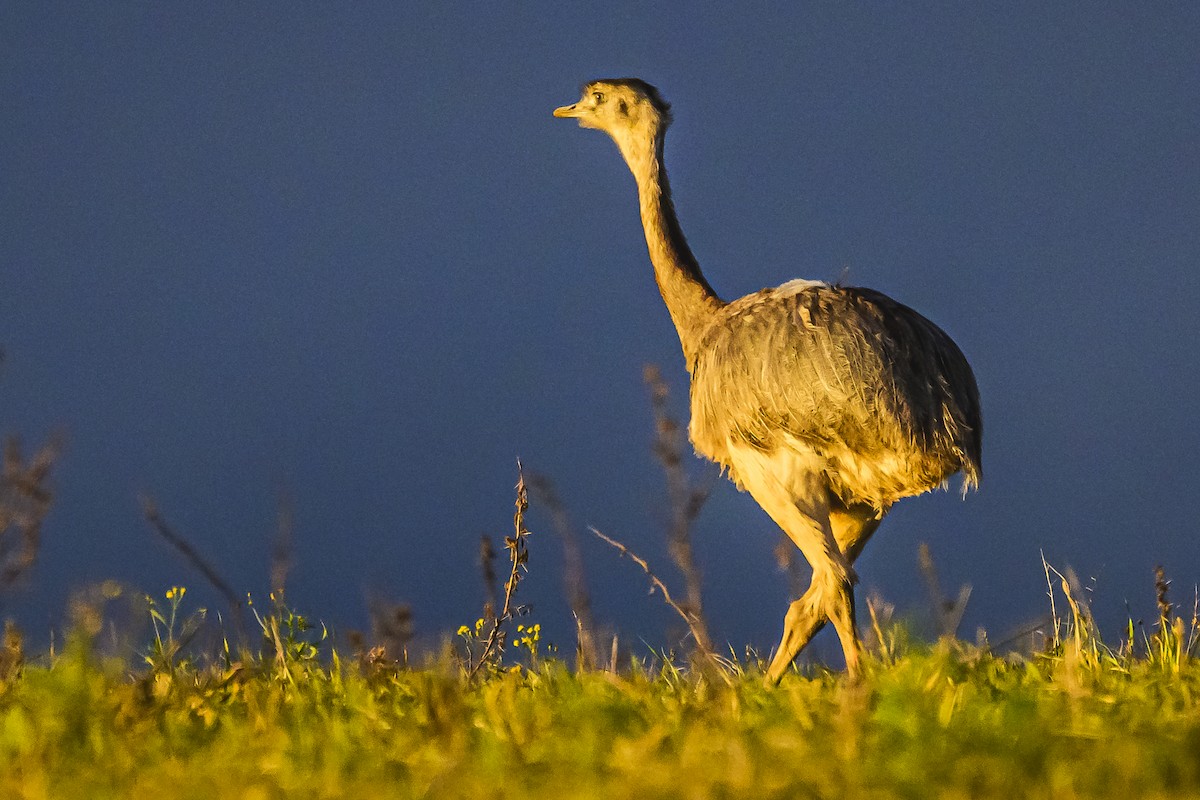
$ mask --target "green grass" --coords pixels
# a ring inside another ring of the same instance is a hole
[[[188,660],[169,627],[178,598],[160,616],[141,665],[98,655],[85,632],[76,632],[62,652],[22,666],[10,659],[0,683],[0,798],[167,797],[701,798],[716,797],[1015,798],[1200,797],[1200,671],[1174,627],[1145,640],[1139,654],[1104,648],[1078,616],[1050,652],[1028,658],[999,658],[980,648],[948,640],[899,652],[876,645],[860,685],[819,669],[788,675],[779,688],[763,688],[758,664],[727,663],[704,670],[687,670],[651,659],[620,671],[575,674],[563,662],[536,658],[536,641],[512,645],[522,663],[490,664],[471,681],[463,664],[447,656],[423,668],[339,656],[282,607],[260,618],[267,645],[262,655]]]

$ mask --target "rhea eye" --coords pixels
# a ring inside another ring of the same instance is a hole
[[[597,91],[593,93],[593,98],[597,104],[604,102],[605,97],[602,92]]]

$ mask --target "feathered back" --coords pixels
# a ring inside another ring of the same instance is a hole
[[[720,310],[704,333],[692,369],[692,439],[698,450],[728,467],[728,441],[771,450],[792,440],[812,445],[828,457],[830,484],[843,499],[874,503],[880,509],[901,497],[926,491],[961,469],[965,487],[977,485],[981,475],[981,417],[977,385],[965,357],[947,334],[919,313],[873,290],[797,282],[743,297]]]

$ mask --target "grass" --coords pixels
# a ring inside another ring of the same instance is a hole
[[[1073,575],[1045,568],[1055,616],[1041,653],[1003,656],[949,637],[924,645],[878,615],[871,603],[865,676],[858,684],[818,666],[792,672],[778,688],[763,687],[761,659],[706,656],[685,666],[650,652],[609,669],[575,668],[544,652],[540,626],[515,612],[516,578],[527,565],[522,539],[525,494],[520,493],[502,611],[459,629],[457,644],[413,667],[408,654],[376,646],[349,654],[332,647],[329,633],[273,595],[265,606],[247,602],[258,642],[229,642],[223,625],[189,604],[182,586],[143,600],[145,639],[117,657],[104,607],[130,598],[109,582],[77,596],[74,628],[64,648],[26,661],[18,631],[9,627],[0,656],[0,798],[129,797],[152,792],[175,797],[317,798],[350,797],[706,798],[710,797],[917,798],[1175,798],[1200,796],[1200,663],[1194,658],[1200,622],[1176,615],[1162,574],[1156,583],[1161,618],[1151,633],[1128,626],[1128,638],[1111,648],[1101,640]]]
[[[651,654],[611,670],[577,669],[544,654],[539,625],[503,613],[459,629],[460,644],[416,667],[375,647],[349,656],[331,647],[329,633],[275,597],[264,607],[248,604],[257,627],[258,645],[231,645],[202,609],[189,609],[182,586],[145,601],[148,640],[123,658],[104,654],[101,607],[121,597],[121,588],[107,583],[77,602],[75,628],[64,649],[26,662],[16,629],[7,630],[0,667],[0,798],[127,797],[150,793],[183,798],[418,798],[696,798],[753,796],[771,798],[1183,798],[1200,796],[1200,663],[1194,658],[1199,628],[1195,607],[1188,622],[1175,614],[1161,573],[1156,584],[1161,617],[1155,631],[1110,647],[1101,640],[1073,577],[1046,566],[1055,616],[1042,653],[1002,656],[946,636],[934,644],[915,643],[903,628],[872,618],[864,677],[858,684],[819,667],[793,672],[777,687],[763,687],[760,659],[708,658],[690,668]],[[518,540],[509,544],[514,573],[525,565]],[[504,608],[510,608],[517,583],[511,581]],[[520,501],[514,527],[524,529]]]
[[[415,669],[318,652],[323,645],[296,646],[295,613],[277,608],[263,628],[278,631],[291,612],[293,629],[280,635],[283,652],[225,663],[149,659],[144,667],[101,657],[81,632],[47,662],[12,669],[0,683],[0,797],[127,797],[153,792],[175,797],[544,797],[548,798],[761,797],[1175,798],[1200,796],[1200,667],[1173,642],[1140,657],[1115,653],[1094,661],[1065,639],[1056,651],[1026,659],[1001,657],[952,640],[868,658],[865,679],[856,686],[825,670],[789,675],[778,689],[763,688],[758,664],[727,662],[723,681],[658,661],[634,662],[617,674],[605,671],[572,672],[561,660],[538,658],[535,644],[518,650],[523,657],[471,680],[463,664],[447,657]]]

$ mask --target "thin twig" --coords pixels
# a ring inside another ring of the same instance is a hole
[[[282,490],[279,496],[279,506],[275,538],[272,547],[270,569],[271,590],[275,596],[276,603],[283,603],[285,594],[287,580],[294,562],[292,550],[294,523],[294,504],[290,491]]]
[[[1057,614],[1055,600],[1055,594],[1052,579],[1050,574],[1052,569],[1044,555],[1044,551],[1040,551],[1040,554],[1048,587],[1048,595],[1050,602],[1050,610],[1052,623],[1053,637],[1052,647],[1057,648],[1060,644],[1061,640],[1060,633],[1060,622]]]
[[[1155,579],[1156,603],[1159,614],[1159,628],[1164,631],[1170,627],[1173,608],[1173,604],[1168,600],[1168,593],[1171,581],[1166,578],[1164,568],[1161,564],[1156,566],[1154,571]]]
[[[56,435],[25,463],[19,438],[11,437],[5,443],[2,470],[0,474],[0,589],[6,589],[21,579],[34,564],[41,544],[41,526],[52,505],[53,494],[49,487],[50,472],[61,450],[61,436]]]
[[[231,611],[238,628],[239,633],[244,639],[245,635],[244,622],[242,618],[242,603],[231,587],[208,561],[183,537],[173,530],[161,515],[153,499],[144,495],[141,498],[144,517],[157,534],[184,556],[185,560],[201,573],[205,578],[224,598]]]
[[[971,593],[971,584],[961,585],[957,599],[952,600],[944,595],[930,549],[927,543],[921,542],[918,547],[918,558],[920,570],[924,578],[934,612],[939,635],[954,638],[962,619]]]
[[[405,603],[390,602],[382,598],[373,598],[368,605],[373,639],[377,644],[371,651],[371,661],[376,664],[386,661],[405,666],[408,664],[408,646],[414,635],[413,617],[411,607]]]
[[[514,515],[514,536],[505,538],[505,544],[510,556],[511,569],[508,580],[504,583],[504,600],[501,613],[494,618],[484,648],[475,664],[471,667],[468,676],[473,678],[483,664],[494,658],[499,659],[503,654],[504,647],[502,625],[521,610],[512,604],[523,572],[527,570],[528,551],[526,541],[529,534],[524,522],[524,515],[528,507],[527,489],[520,461],[518,461],[518,481],[516,487],[517,494],[515,503],[516,509]]]
[[[576,666],[578,671],[585,671],[598,665],[600,660],[596,642],[597,637],[591,609],[591,601],[586,582],[583,559],[578,537],[552,481],[544,475],[530,475],[530,486],[536,499],[549,510],[553,530],[558,534],[563,550],[563,575],[564,591],[576,622],[577,642],[577,653]]]
[[[668,407],[669,388],[656,365],[645,365],[643,378],[650,389],[652,408],[655,420],[654,452],[663,467],[666,478],[671,517],[668,529],[668,543],[671,556],[685,579],[687,603],[698,617],[702,616],[701,589],[702,581],[694,556],[689,529],[706,499],[709,491],[692,487],[683,466],[684,452],[680,423],[670,414]]]
[[[991,651],[997,653],[1003,653],[1011,645],[1031,636],[1030,646],[1031,651],[1034,647],[1032,639],[1033,634],[1041,632],[1044,637],[1046,629],[1056,625],[1053,615],[1045,619],[1029,623],[1009,633],[1006,637],[990,647]]]
[[[654,451],[665,473],[671,518],[668,527],[668,552],[685,580],[685,603],[693,622],[691,627],[706,650],[712,650],[703,610],[702,593],[702,574],[695,560],[691,534],[692,525],[711,493],[712,485],[696,486],[692,484],[685,468],[686,444],[683,428],[669,411],[669,388],[656,365],[648,364],[643,368],[643,378],[650,390],[652,408],[655,420]]]
[[[495,612],[497,596],[496,576],[494,565],[495,551],[490,536],[486,533],[481,535],[480,544],[479,559],[485,591],[484,614],[484,619],[490,622],[495,618]]]
[[[705,655],[712,655],[712,649],[708,642],[706,633],[698,626],[696,617],[673,599],[668,588],[651,569],[646,560],[637,555],[622,543],[609,537],[593,527],[588,527],[592,533],[619,551],[622,556],[627,556],[642,568],[649,578],[652,585],[652,590],[659,589],[667,605],[674,610],[687,625],[695,640],[698,649]]]

